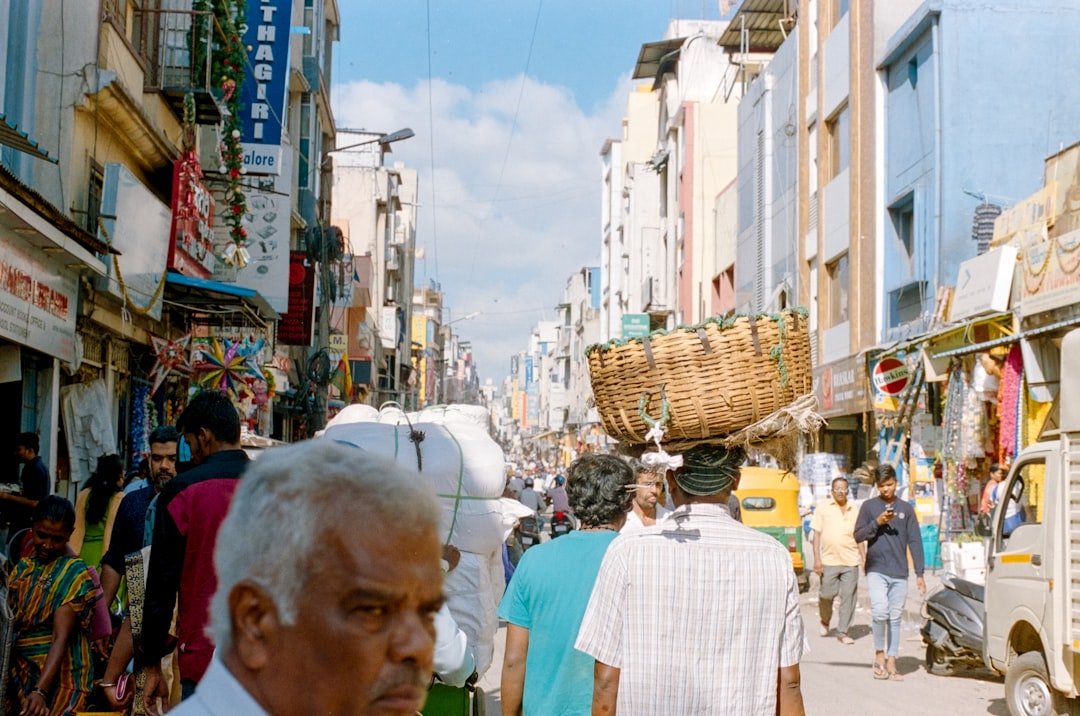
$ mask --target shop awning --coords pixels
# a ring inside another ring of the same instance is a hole
[[[655,42],[645,43],[641,46],[636,64],[633,72],[632,79],[654,79],[653,89],[657,88],[664,74],[674,68],[678,61],[680,50],[686,38],[680,37]]]
[[[281,317],[256,290],[235,284],[197,278],[169,271],[166,281],[169,302],[200,312],[215,314],[226,313],[244,313],[265,321],[278,321]]]
[[[794,20],[799,3],[793,0],[743,0],[736,12],[728,22],[726,29],[717,43],[730,52],[740,51],[742,47],[742,32],[745,28],[747,34],[747,50],[752,53],[763,52],[774,52],[783,44],[794,25]]]
[[[21,130],[2,113],[0,113],[0,144],[16,150],[55,164],[59,163],[56,159],[50,156],[48,152],[40,147],[37,142],[30,137],[27,132]]]
[[[1076,316],[1045,325],[1027,329],[1016,333],[991,340],[934,353],[932,357],[936,359],[982,352],[989,350],[996,347],[1018,342],[1022,339],[1034,337],[1076,325],[1080,325],[1080,316]]]

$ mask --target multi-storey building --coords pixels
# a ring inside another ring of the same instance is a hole
[[[372,276],[369,306],[357,306],[355,300],[349,310],[349,320],[342,330],[353,336],[352,343],[356,351],[350,353],[350,361],[358,364],[353,381],[367,386],[376,405],[389,401],[406,404],[412,395],[410,385],[415,384],[412,361],[412,313],[418,182],[416,171],[397,163],[392,166],[384,165],[387,135],[376,132],[340,129],[338,133],[339,150],[334,151],[334,222],[346,233],[352,254],[370,257]],[[366,349],[359,344],[366,339]]]
[[[118,452],[135,461],[144,452],[148,426],[174,421],[192,386],[230,391],[251,429],[289,436],[290,415],[271,408],[285,401],[298,377],[288,356],[275,349],[276,321],[289,311],[290,250],[300,248],[305,227],[320,216],[321,142],[333,132],[327,100],[331,48],[338,21],[335,0],[303,0],[269,21],[254,2],[247,17],[234,18],[223,3],[104,2],[86,3],[40,0],[0,5],[0,35],[7,49],[0,61],[0,164],[0,219],[5,292],[0,344],[4,367],[2,423],[10,435],[29,430],[40,434],[43,454],[63,493],[88,475],[98,454]],[[211,361],[226,344],[247,358],[244,376],[226,369],[223,382],[215,382]],[[303,212],[297,187],[303,177],[312,211]],[[306,25],[304,37],[289,30]]]

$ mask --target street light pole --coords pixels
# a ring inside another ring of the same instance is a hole
[[[316,348],[312,355],[312,361],[321,353],[328,351],[329,345],[329,329],[330,315],[333,305],[333,300],[328,286],[321,286],[316,342]],[[309,435],[325,427],[327,416],[328,388],[334,365],[324,376],[319,374],[320,381],[315,391],[315,412],[313,429],[309,430]],[[387,152],[391,143],[407,139],[416,136],[411,128],[404,128],[393,132],[382,134],[374,138],[343,147],[329,150],[329,155],[364,145],[378,143],[382,152]],[[323,217],[319,217],[320,231],[319,261],[323,267],[329,264],[329,242],[326,238],[327,232],[323,225]],[[329,275],[328,271],[321,271],[321,276]],[[348,401],[352,396],[343,396]],[[346,352],[345,360],[349,360]]]

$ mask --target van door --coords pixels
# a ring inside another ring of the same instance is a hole
[[[1046,455],[1034,455],[1022,459],[999,486],[993,520],[994,528],[987,560],[986,610],[988,616],[985,635],[986,655],[995,662],[995,667],[1003,669],[1006,656],[1006,641],[1013,625],[1026,620],[1040,633],[1047,626],[1042,623],[1051,596],[1048,581],[1052,573],[1048,542],[1042,519],[1044,506],[1042,498],[1046,463]]]

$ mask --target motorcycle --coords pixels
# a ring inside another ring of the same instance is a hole
[[[563,535],[567,534],[574,529],[573,522],[569,514],[561,511],[554,511],[551,524],[551,535],[553,539]]]
[[[517,536],[517,540],[523,552],[529,548],[540,542],[540,533],[538,519],[534,516],[527,516],[519,519],[515,531]]]
[[[979,668],[984,666],[982,654],[983,629],[985,613],[985,587],[945,573],[941,578],[942,588],[926,598],[922,611],[926,621],[920,632],[926,645],[926,666],[928,673],[933,673],[935,667],[941,667],[944,674],[948,675],[962,668]]]

